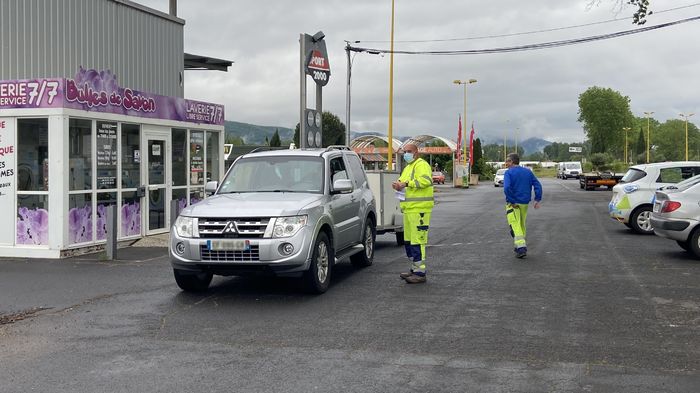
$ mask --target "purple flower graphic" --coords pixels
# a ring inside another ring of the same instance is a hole
[[[69,212],[69,241],[71,244],[88,242],[92,241],[92,211],[90,205],[79,208],[72,208]]]
[[[86,69],[81,66],[74,79],[78,88],[83,88],[85,84],[92,88],[95,92],[104,91],[109,94],[118,90],[117,76],[110,70],[105,70],[99,71],[92,69]]]
[[[141,217],[140,206],[138,202],[131,203],[127,202],[122,204],[121,211],[121,232],[122,236],[126,236],[141,235]]]
[[[24,244],[43,245],[48,244],[48,214],[47,210],[41,208],[31,209],[24,207],[20,207],[18,210],[18,218],[16,226],[17,234],[17,244]]]
[[[107,208],[113,205],[97,204],[97,209],[96,226],[97,224],[96,233],[96,240],[102,240],[106,239],[108,233],[107,226]]]

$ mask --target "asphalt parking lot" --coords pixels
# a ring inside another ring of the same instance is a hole
[[[582,191],[575,180],[544,179],[544,206],[528,215],[528,259],[516,260],[504,216],[502,189],[485,184],[466,190],[439,186],[431,227],[427,284],[407,285],[398,276],[409,264],[391,235],[379,236],[374,265],[359,271],[346,262],[335,267],[330,290],[322,296],[305,295],[296,279],[216,278],[208,292],[201,295],[183,294],[175,285],[164,248],[122,249],[121,261],[105,262],[88,256],[58,261],[0,259],[0,392],[181,392],[204,391],[271,392],[695,392],[700,391],[700,262],[668,239],[637,235],[607,216],[608,191]]]

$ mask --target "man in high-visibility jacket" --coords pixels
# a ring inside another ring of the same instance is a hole
[[[419,157],[418,148],[415,144],[409,144],[404,147],[403,159],[407,164],[398,180],[392,184],[393,188],[400,192],[405,192],[405,198],[399,202],[403,213],[405,251],[411,262],[410,271],[399,275],[409,284],[426,283],[426,250],[431,214],[434,205],[432,172],[430,166],[426,161]]]
[[[511,235],[514,239],[514,249],[517,258],[525,258],[527,253],[526,234],[526,221],[529,203],[531,200],[533,188],[535,193],[534,209],[539,209],[542,196],[542,188],[541,184],[532,171],[519,165],[520,161],[518,154],[512,153],[507,156],[506,162],[507,170],[504,175],[504,191],[506,199],[506,217],[511,230]]]

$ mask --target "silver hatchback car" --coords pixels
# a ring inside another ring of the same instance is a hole
[[[186,291],[203,291],[207,289],[214,275],[241,275],[265,273],[274,275],[303,277],[309,290],[316,293],[324,293],[329,286],[333,264],[349,257],[354,266],[363,267],[372,265],[376,232],[376,215],[375,200],[358,155],[346,147],[330,147],[326,149],[277,150],[251,153],[238,158],[227,172],[221,184],[214,182],[207,183],[207,191],[214,194],[198,203],[184,209],[171,229],[170,258],[177,286]]]

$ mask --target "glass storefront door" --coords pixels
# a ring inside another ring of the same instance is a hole
[[[143,135],[144,141],[143,145],[147,149],[143,162],[145,166],[143,172],[145,179],[146,191],[143,215],[145,218],[146,235],[167,232],[169,228],[169,204],[170,198],[169,194],[170,170],[170,138],[167,133],[155,132],[151,132],[144,130]]]

